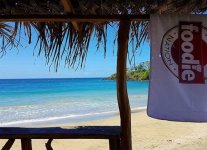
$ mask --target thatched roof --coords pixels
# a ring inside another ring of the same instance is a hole
[[[3,56],[6,52],[6,49],[13,47],[18,47],[22,41],[21,38],[23,36],[27,38],[29,44],[35,42],[40,53],[44,53],[46,59],[49,64],[54,64],[56,69],[59,65],[60,60],[64,60],[69,67],[83,66],[86,58],[90,41],[93,34],[97,39],[97,45],[98,49],[102,42],[105,53],[106,51],[107,34],[106,30],[108,25],[112,25],[117,26],[117,23],[105,21],[93,23],[89,22],[57,22],[53,22],[16,22],[12,23],[0,22],[0,28],[1,48],[0,52]],[[77,0],[4,0],[0,0],[0,18],[4,16],[21,15],[34,15],[38,14],[43,15],[62,15],[66,14],[87,15],[128,15],[133,15],[157,13],[163,14],[170,13],[185,13],[198,12],[196,13],[204,12],[207,8],[207,0],[178,0],[180,1],[172,0]],[[130,41],[137,49],[143,41],[148,37],[148,22],[142,22],[136,21],[131,23]],[[38,38],[34,38],[33,34],[37,33]],[[34,29],[37,32],[33,32]],[[115,41],[116,37],[114,37]]]

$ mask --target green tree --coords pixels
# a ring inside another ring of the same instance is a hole
[[[140,63],[139,64],[129,69],[127,67],[127,79],[130,80],[147,80],[149,79],[150,67],[150,62],[148,61]],[[112,74],[109,78],[108,76],[108,79],[116,79],[116,74]]]

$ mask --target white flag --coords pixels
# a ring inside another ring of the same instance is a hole
[[[167,120],[182,121],[203,122],[207,121],[207,17],[204,15],[161,15],[152,15],[150,19],[151,57],[151,65],[150,84],[148,105],[147,112],[150,117]]]

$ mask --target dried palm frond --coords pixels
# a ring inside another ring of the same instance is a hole
[[[107,33],[108,25],[113,24],[119,24],[117,23],[104,22],[96,23],[78,23],[79,31],[75,29],[72,23],[68,22],[57,22],[52,22],[30,22],[0,23],[0,31],[1,47],[0,54],[4,55],[9,47],[16,47],[22,43],[21,37],[25,37],[28,39],[28,43],[35,42],[39,55],[44,53],[47,63],[54,66],[56,70],[60,64],[62,59],[68,67],[84,67],[84,63],[86,59],[91,38],[91,37],[95,35],[97,42],[97,50],[101,45],[104,50],[104,54],[106,54],[106,45],[108,36]],[[162,14],[177,13],[188,14],[193,12],[196,13],[202,13],[206,11],[207,7],[207,0],[188,0],[190,1],[182,0],[177,1],[175,0],[77,0],[70,0],[75,14],[84,15],[88,14],[97,15],[111,15],[115,14],[122,15],[129,15],[146,14],[157,13]],[[0,15],[29,14],[31,15],[36,14],[44,14],[48,15],[59,14],[64,14],[64,9],[59,0],[0,0]],[[134,60],[136,51],[148,38],[148,27],[149,25],[147,21],[143,22],[137,22],[131,22],[130,41],[132,45],[132,55],[129,60]],[[37,32],[37,36],[32,35]],[[114,37],[115,41],[116,37]]]
[[[0,22],[0,41],[1,39],[0,48],[0,56],[3,57],[1,56],[5,55],[6,51],[6,49],[11,48],[15,46],[16,48],[17,44],[17,41],[16,43],[15,37],[13,33],[14,33],[14,28],[9,24]]]

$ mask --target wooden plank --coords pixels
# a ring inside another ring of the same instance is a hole
[[[5,144],[1,150],[10,150],[15,141],[15,139],[9,139],[6,144]]]
[[[31,139],[27,138],[29,139],[21,139],[21,144],[22,150],[32,150],[32,144]]]
[[[79,126],[77,127],[71,127],[63,128],[59,127],[43,128],[11,128],[13,127],[7,128],[0,128],[0,139],[7,139],[11,138],[18,139],[26,138],[33,139],[107,139],[112,138],[110,139],[120,138],[121,131],[120,126]]]
[[[43,22],[55,22],[53,21],[62,22],[69,22],[73,21],[80,22],[90,22],[92,23],[101,22],[118,21],[122,19],[127,19],[133,21],[148,21],[149,19],[149,15],[77,15],[73,14],[55,15],[43,15],[33,14],[27,15],[28,14],[23,14],[21,15],[0,15],[0,22],[6,22],[21,21],[28,22],[32,21]]]
[[[71,14],[70,13],[74,14],[75,13],[71,3],[70,0],[61,0],[61,2],[64,8],[64,12],[67,14]],[[75,30],[80,31],[80,29],[78,23],[74,21],[72,21],[73,27],[74,25]]]
[[[64,11],[68,13],[74,13],[74,11],[71,3],[70,0],[60,0],[62,4],[63,8],[64,6]]]
[[[121,149],[124,150],[132,150],[131,131],[131,111],[128,96],[127,90],[126,75],[126,65],[128,49],[129,34],[130,28],[130,20],[121,20],[120,23],[118,33],[118,38],[117,65],[117,95],[119,108],[121,120],[121,128],[122,132],[121,141]]]

